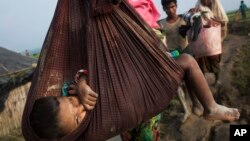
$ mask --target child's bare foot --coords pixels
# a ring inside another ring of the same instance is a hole
[[[240,114],[238,110],[239,109],[233,108],[228,108],[224,106],[220,105],[217,104],[216,108],[209,113],[204,113],[204,118],[208,120],[218,120],[233,121],[238,120],[240,116]]]

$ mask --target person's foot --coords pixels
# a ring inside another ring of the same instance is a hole
[[[212,111],[208,113],[204,113],[204,119],[209,120],[218,120],[233,121],[238,120],[240,116],[240,114],[238,110],[239,109],[234,108],[230,108],[220,105],[217,104],[217,106]]]

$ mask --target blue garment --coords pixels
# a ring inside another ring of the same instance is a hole
[[[242,3],[241,2],[240,9],[238,10],[243,11],[247,11],[248,8],[247,8],[246,4]]]

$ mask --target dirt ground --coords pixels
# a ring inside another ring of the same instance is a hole
[[[250,45],[250,36],[248,35],[242,36],[236,35],[232,35],[232,34],[228,36],[228,38],[224,41],[223,46],[223,53],[222,57],[221,66],[220,81],[222,82],[222,86],[221,86],[217,88],[215,98],[220,102],[223,104],[230,105],[230,106],[239,108],[239,109],[241,113],[241,117],[239,122],[245,121],[249,121],[249,120],[248,116],[244,114],[244,112],[246,109],[249,116],[249,112],[248,110],[250,105],[249,100],[249,96],[242,96],[232,83],[234,81],[233,78],[232,71],[234,68],[234,64],[237,59],[239,59],[237,53],[241,48],[244,45]]]
[[[231,71],[233,67],[233,66],[237,51],[241,47],[246,44],[249,43],[250,39],[250,36],[241,36],[230,34],[225,40],[223,44],[223,51],[221,63],[220,81],[223,82],[223,87],[229,88],[233,86],[231,86],[231,81],[227,81],[230,80],[231,80],[232,74],[231,76]]]

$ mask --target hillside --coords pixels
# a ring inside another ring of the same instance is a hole
[[[15,71],[29,67],[32,63],[36,63],[38,61],[35,59],[24,56],[20,54],[6,49],[2,47],[0,47],[0,75],[2,75],[6,73]]]
[[[5,94],[10,90],[26,82],[31,80],[32,74],[34,70],[34,66],[31,65],[34,64],[38,61],[35,59],[24,56],[12,51],[6,49],[2,47],[0,47],[0,113],[2,109],[2,106],[1,106],[5,100],[8,96]]]
[[[0,47],[0,89],[1,91],[2,84],[6,83],[11,79],[16,76],[19,72],[28,72],[27,68],[31,67],[32,64],[37,62],[37,60],[32,58],[27,57],[20,54],[6,49],[2,47]]]

